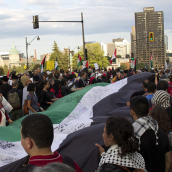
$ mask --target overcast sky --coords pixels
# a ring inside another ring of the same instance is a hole
[[[85,41],[92,41],[108,43],[112,42],[112,39],[121,37],[130,42],[130,37],[131,27],[135,24],[134,13],[137,12],[142,12],[144,7],[155,7],[155,11],[164,11],[164,20],[165,34],[167,34],[169,39],[169,49],[172,49],[172,23],[171,14],[172,0],[143,0],[145,1],[137,0],[73,0],[17,0],[13,1],[9,0],[0,0],[0,52],[10,50],[12,46],[13,42],[18,50],[25,53],[26,49],[25,37],[28,37],[28,42],[32,40],[37,35],[41,36],[39,42],[35,39],[29,46],[29,56],[34,54],[34,49],[36,49],[38,59],[41,54],[51,52],[52,47],[54,40],[58,43],[60,50],[70,47],[71,50],[78,46],[82,46],[82,30],[81,23],[39,23],[39,29],[33,29],[32,18],[33,15],[39,15],[39,21],[52,20],[81,20],[81,12],[83,12],[84,18]]]

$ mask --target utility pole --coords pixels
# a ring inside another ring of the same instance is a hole
[[[26,50],[27,62],[27,71],[29,69],[28,64],[28,49],[27,36],[26,38]]]
[[[81,12],[81,21],[39,21],[38,15],[34,16],[33,17],[33,25],[34,29],[38,29],[39,27],[39,22],[61,22],[66,23],[64,22],[75,23],[82,23],[82,32],[83,42],[83,46],[84,60],[86,61],[85,44],[84,29],[83,12],[82,14]]]
[[[81,17],[82,29],[83,43],[83,47],[84,57],[84,61],[86,61],[86,57],[85,48],[85,44],[84,31],[84,24],[83,17],[83,13],[81,13]]]

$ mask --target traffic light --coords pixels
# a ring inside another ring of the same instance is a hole
[[[134,53],[131,53],[131,60],[134,60]]]
[[[87,49],[85,49],[86,60],[88,60],[87,53]]]
[[[154,32],[149,32],[149,41],[154,41]]]
[[[34,15],[36,16],[33,16],[33,27],[34,29],[38,29],[39,27],[39,20],[38,15]]]

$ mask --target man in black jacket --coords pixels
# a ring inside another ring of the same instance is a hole
[[[40,79],[38,75],[34,75],[33,78],[33,82],[35,83],[36,87],[36,91],[35,91],[37,98],[39,97],[42,90],[39,86],[41,82],[38,80]]]
[[[86,76],[87,76],[86,72],[81,72],[80,76],[79,85],[78,83],[79,87],[80,88],[87,86],[86,85]]]
[[[0,92],[4,97],[7,101],[7,94],[12,88],[12,86],[8,84],[8,80],[7,76],[3,76],[2,80],[3,84],[3,85],[0,86]]]
[[[18,89],[17,89],[19,84],[18,81],[14,81],[12,82],[12,86],[13,88],[8,92],[7,96],[7,100],[8,100],[10,104],[9,98],[11,95],[12,94],[16,92],[18,95],[17,99],[16,97],[16,103],[19,96],[20,102],[20,103],[18,107],[13,107],[13,105],[11,104],[13,108],[13,109],[10,113],[11,120],[14,121],[22,117],[23,116],[22,107],[22,91]]]
[[[59,80],[60,74],[56,73],[55,73],[54,77],[55,79],[54,83],[54,87],[56,91],[57,95],[58,94],[60,83],[61,85],[61,81]]]

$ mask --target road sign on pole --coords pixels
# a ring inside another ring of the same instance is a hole
[[[135,60],[131,60],[131,68],[134,69],[135,67]]]

